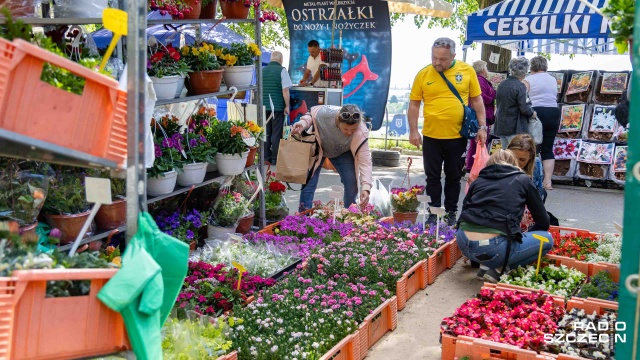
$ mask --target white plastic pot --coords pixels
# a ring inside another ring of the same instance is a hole
[[[207,172],[213,172],[218,170],[217,164],[214,159],[212,162],[208,163],[207,168]]]
[[[174,98],[179,98],[184,88],[185,81],[186,77],[185,76],[181,76],[181,80],[178,83],[176,93]]]
[[[216,164],[217,164],[219,173],[222,175],[229,175],[227,176],[240,175],[244,171],[249,151],[245,151],[242,155],[236,154],[223,154],[219,153],[215,155]]]
[[[255,68],[253,65],[249,65],[245,66],[223,66],[224,71],[222,74],[223,79],[227,87],[228,88],[233,86],[240,87],[245,87],[251,85]]]
[[[160,78],[155,77],[151,77],[153,84],[154,89],[158,100],[169,99],[174,99],[180,82],[184,83],[184,78],[178,75],[173,76],[167,76]]]
[[[202,162],[200,163],[185,164],[183,168],[183,172],[177,176],[177,183],[181,186],[189,186],[203,182],[206,175],[207,163]]]
[[[229,234],[231,234],[235,233],[236,227],[224,227],[214,226],[208,223],[207,228],[207,234],[209,239],[212,239],[225,240],[228,238]]]
[[[176,170],[164,173],[164,176],[160,176],[156,178],[148,177],[147,182],[147,194],[153,196],[163,195],[171,193],[174,189],[176,185],[177,177],[177,173]]]

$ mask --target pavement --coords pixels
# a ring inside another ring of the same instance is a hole
[[[436,282],[416,294],[409,300],[405,309],[398,314],[398,328],[384,337],[370,350],[367,358],[371,360],[431,360],[442,359],[439,340],[439,326],[442,318],[452,315],[454,310],[479,291],[483,283],[474,276],[477,271],[461,260],[451,269],[446,271],[437,278]],[[585,229],[596,232],[616,232],[612,222],[622,223],[624,191],[618,190],[598,189],[579,187],[554,185],[554,190],[549,191],[546,208],[559,219],[560,225]],[[391,182],[402,182],[407,170],[408,156],[401,156],[401,167],[390,168],[386,167],[374,167],[374,178],[379,178],[388,189]],[[331,185],[340,185],[340,179],[337,173],[323,170],[316,193],[315,200],[330,201]],[[410,170],[411,184],[425,183],[425,178],[422,165],[422,158],[414,156]],[[298,207],[299,192],[288,191],[286,197],[290,212],[294,213]],[[466,184],[463,179],[459,205],[460,209]]]

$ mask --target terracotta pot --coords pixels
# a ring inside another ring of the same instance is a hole
[[[217,0],[214,0],[214,1],[203,7],[200,15],[200,19],[215,19],[216,16]]]
[[[221,1],[220,3],[221,11],[224,18],[231,19],[247,19],[249,14],[250,7],[244,7],[244,1],[240,0],[235,1]]]
[[[93,241],[88,244],[89,246],[89,250],[93,252],[101,250],[103,243],[102,241]]]
[[[36,233],[36,228],[38,224],[37,220],[36,222],[33,223],[33,224],[22,227],[20,227],[19,232],[19,234],[23,236],[28,235],[35,235]]]
[[[192,251],[196,250],[197,242],[195,241],[191,241],[190,245],[189,248],[190,246],[190,251]]]
[[[59,242],[63,245],[73,242],[79,233],[88,217],[91,211],[87,211],[79,214],[69,215],[53,215],[45,214],[46,223],[53,228],[58,228],[62,234]],[[85,237],[90,236],[93,225],[85,235]]]
[[[126,224],[126,199],[119,200],[113,201],[113,203],[109,205],[101,205],[101,206],[95,217],[96,227],[101,230],[110,230],[115,229]]]
[[[415,223],[417,219],[418,213],[419,212],[395,212],[394,210],[393,215],[394,223],[399,223],[407,221],[412,221],[410,222]]]
[[[202,0],[184,0],[192,9],[188,14],[184,14],[184,19],[199,19],[201,14],[202,6]],[[176,16],[172,16],[173,19],[178,19],[178,17]]]
[[[245,234],[246,234],[250,231],[253,224],[254,217],[253,213],[249,215],[240,219],[238,225],[236,229],[236,233]]]
[[[222,74],[223,70],[212,70],[208,71],[203,71],[193,72],[189,73],[189,83],[191,91],[196,95],[200,95],[205,94],[214,93],[219,91],[222,80]]]
[[[255,163],[255,159],[258,147],[253,147],[249,148],[249,153],[247,158],[245,167],[247,167],[251,166]]]

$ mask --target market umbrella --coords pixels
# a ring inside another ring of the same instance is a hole
[[[389,11],[393,13],[399,13],[414,14],[435,17],[448,18],[453,12],[453,5],[442,0],[398,0],[394,1],[387,1],[389,4]],[[282,0],[267,0],[268,4],[273,6],[283,8]]]

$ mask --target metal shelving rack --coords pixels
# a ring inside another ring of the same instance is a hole
[[[155,24],[175,24],[230,23],[255,23],[255,42],[261,49],[261,31],[258,10],[254,9],[254,19],[238,20],[233,19],[159,20],[147,20],[147,1],[124,1],[126,5],[120,7],[128,13],[128,35],[121,40],[126,49],[127,77],[127,117],[128,151],[126,172],[127,184],[127,225],[116,229],[119,232],[126,231],[127,242],[137,231],[138,213],[147,210],[147,204],[181,194],[193,188],[209,185],[219,178],[216,174],[208,174],[205,181],[192,187],[178,187],[172,193],[147,199],[146,190],[146,169],[144,165],[144,148],[145,120],[144,106],[146,91],[144,79],[146,68],[147,26]],[[99,158],[0,129],[0,156],[16,157],[73,166],[100,168],[116,168],[116,163]],[[43,26],[101,24],[102,18],[19,18],[26,24]],[[233,94],[230,89],[214,93],[157,101],[156,106],[192,101],[223,95]],[[260,108],[262,101],[261,56],[258,56],[256,70],[257,85],[239,88],[238,91],[255,90],[254,102]],[[84,239],[82,244],[106,238],[115,230],[109,230]],[[261,145],[257,164],[246,169],[258,168],[264,175],[264,150]],[[263,227],[265,224],[265,210],[264,197],[260,196],[260,211]],[[264,126],[263,112],[258,111],[258,125]],[[71,245],[60,247],[60,250],[69,250]]]

